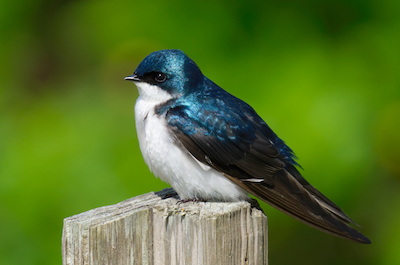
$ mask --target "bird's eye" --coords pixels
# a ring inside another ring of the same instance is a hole
[[[160,83],[164,82],[167,78],[165,74],[160,72],[158,72],[157,74],[156,72],[155,79],[154,77],[155,81],[156,81]]]

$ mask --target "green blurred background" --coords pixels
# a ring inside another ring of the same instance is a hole
[[[268,206],[263,207],[269,218],[269,264],[400,264],[400,16],[400,2],[396,0],[282,1],[122,1],[101,1],[79,0],[71,1],[29,0],[11,1],[1,0],[0,8],[0,264],[61,264],[61,235],[63,218],[97,207],[116,203],[127,198],[168,187],[150,173],[141,156],[135,132],[133,106],[138,95],[135,85],[122,79],[132,73],[140,61],[152,51],[168,48],[180,48],[198,63],[204,74],[225,89],[252,105],[274,130],[296,153],[304,170],[303,175],[362,226],[361,231],[373,241],[372,245],[362,245],[334,237],[312,229]]]

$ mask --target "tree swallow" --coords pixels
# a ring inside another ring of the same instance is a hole
[[[306,181],[296,168],[297,163],[293,152],[270,128],[254,110],[251,106],[230,94],[203,75],[198,66],[180,50],[162,50],[151,53],[139,65],[133,74],[124,79],[134,82],[140,93],[135,105],[136,128],[141,152],[146,163],[155,176],[170,184],[182,200],[229,201],[248,200],[248,193],[252,194],[267,203],[285,213],[315,228],[339,237],[362,243],[370,243],[369,239],[347,224],[354,222],[336,205]]]

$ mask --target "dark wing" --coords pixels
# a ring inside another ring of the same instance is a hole
[[[209,110],[213,108],[190,108],[183,106],[177,106],[168,110],[166,114],[167,123],[174,134],[178,143],[182,145],[193,157],[205,164],[210,166],[219,171],[232,181],[250,193],[267,203],[285,213],[313,227],[336,236],[363,243],[370,243],[369,239],[351,227],[346,223],[354,223],[342,210],[307,182],[301,175],[295,167],[296,163],[293,159],[292,150],[284,144],[261,119],[250,106],[241,101],[231,112],[229,106],[222,108],[225,112]]]

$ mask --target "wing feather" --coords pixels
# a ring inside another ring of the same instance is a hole
[[[354,223],[342,210],[306,181],[295,167],[294,156],[290,148],[286,146],[258,116],[252,109],[248,109],[238,116],[237,112],[232,110],[231,120],[222,121],[219,114],[211,111],[200,112],[196,117],[186,108],[180,106],[169,110],[166,114],[166,118],[172,132],[175,136],[177,144],[181,145],[197,160],[219,171],[232,181],[247,191],[265,202],[287,214],[313,227],[336,236],[363,243],[371,243],[368,239],[359,232],[351,227],[346,223]],[[252,125],[244,128],[236,124]],[[247,137],[235,137],[235,135],[244,136]]]

